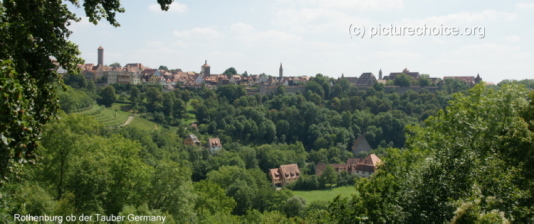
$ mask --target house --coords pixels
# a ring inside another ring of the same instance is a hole
[[[219,150],[222,149],[222,145],[219,138],[209,138],[207,146],[213,154],[214,152]]]
[[[297,164],[288,164],[286,165],[282,165],[281,164],[279,168],[274,168],[269,170],[269,176],[271,179],[274,186],[282,187],[289,183],[291,183],[297,181],[300,176],[300,170]]]
[[[345,171],[351,174],[361,177],[369,177],[376,172],[377,166],[382,162],[380,158],[373,153],[365,158],[352,158],[348,159],[346,164],[328,164],[333,167],[336,172],[341,172]],[[326,169],[326,164],[322,163],[318,163],[315,167],[317,177],[323,174]]]
[[[360,135],[359,135],[357,139],[354,142],[352,148],[351,146],[352,151],[355,156],[364,151],[367,152],[371,151],[372,149],[372,148],[367,141],[364,134]]]
[[[201,144],[201,143],[198,139],[196,135],[192,134],[189,134],[184,140],[184,144],[187,145],[196,146],[200,146]]]
[[[373,86],[376,82],[377,80],[375,76],[370,72],[366,72],[368,73],[362,73],[360,77],[356,80],[356,85],[359,86]]]
[[[401,72],[394,72],[390,73],[389,78],[389,80],[394,80],[397,76],[401,74],[405,74],[412,77],[413,79],[418,80],[419,78],[419,72],[411,72],[406,68]]]
[[[353,85],[357,85],[358,81],[358,77],[345,77],[343,73],[342,73],[341,77],[338,79],[346,79],[349,83]]]

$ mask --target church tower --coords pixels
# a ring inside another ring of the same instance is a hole
[[[98,65],[102,65],[104,64],[103,59],[104,61],[104,50],[102,46],[101,45],[98,49]]]
[[[210,74],[210,66],[207,64],[207,60],[205,60],[205,64],[201,66],[201,74],[204,76],[209,76]]]
[[[382,71],[380,68],[379,73],[379,80],[382,80],[383,75],[382,77]]]
[[[283,70],[282,63],[280,64],[279,73],[279,77],[282,78],[283,76]]]

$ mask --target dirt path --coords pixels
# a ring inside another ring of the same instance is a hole
[[[123,124],[118,127],[120,127],[125,126],[131,123],[133,120],[135,116],[136,115],[130,115],[126,122]]]

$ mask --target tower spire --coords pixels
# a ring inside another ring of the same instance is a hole
[[[282,78],[283,76],[283,67],[281,62],[280,64],[279,73],[279,77]]]

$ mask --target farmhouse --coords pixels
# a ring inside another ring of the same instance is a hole
[[[184,140],[184,145],[199,146],[201,145],[201,142],[199,141],[197,136],[193,134],[189,134]]]
[[[280,187],[293,182],[297,181],[300,176],[300,170],[297,164],[290,164],[286,165],[282,165],[278,168],[270,169],[269,172],[269,176],[272,180],[272,184]]]
[[[222,149],[222,145],[220,139],[218,138],[209,138],[207,146],[210,150],[213,153],[218,150]]]
[[[345,171],[352,174],[356,175],[360,177],[370,177],[376,170],[378,165],[381,163],[381,159],[374,154],[372,154],[367,157],[363,159],[361,158],[352,158],[348,159],[346,164],[328,164],[331,166],[338,172],[342,172]],[[325,171],[327,164],[322,163],[318,163],[315,167],[316,171],[316,175],[319,176]]]

